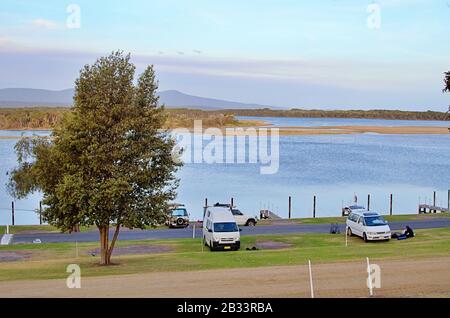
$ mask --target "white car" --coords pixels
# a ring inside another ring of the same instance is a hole
[[[357,211],[359,212],[351,212],[348,217],[346,222],[347,228],[347,235],[349,236],[356,235],[361,237],[366,242],[370,240],[389,240],[391,237],[391,230],[389,226],[382,216],[379,213],[366,211],[364,212]]]
[[[232,213],[229,208],[221,207],[210,207],[206,209],[203,224],[203,241],[205,245],[210,247],[211,251],[218,250],[240,250],[240,230]]]
[[[247,215],[243,213],[238,209],[234,208],[231,208],[231,211],[238,225],[251,226],[255,226],[257,222],[256,217],[254,217]]]

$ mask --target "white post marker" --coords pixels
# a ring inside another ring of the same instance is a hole
[[[6,234],[9,234],[9,224],[7,224],[6,229]]]
[[[348,226],[346,226],[345,235],[345,245],[347,248],[348,244]]]
[[[195,222],[193,225],[193,229],[192,238],[195,239]]]
[[[368,281],[369,294],[371,296],[373,296],[373,288],[372,284],[371,271],[369,259],[370,258],[366,257],[367,263],[368,280],[367,283]]]
[[[314,290],[313,286],[312,271],[311,261],[309,259],[308,261],[309,270],[310,284],[311,298],[314,298]]]

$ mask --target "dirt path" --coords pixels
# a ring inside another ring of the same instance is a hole
[[[116,276],[81,278],[82,289],[68,289],[65,284],[65,280],[27,281],[0,282],[0,297],[184,297],[310,297],[308,266],[279,266],[257,268],[213,270],[186,272],[166,272]],[[374,291],[376,297],[450,297],[450,256],[437,258],[416,260],[371,260],[381,267],[381,288]],[[365,259],[358,262],[347,262],[324,264],[313,264],[313,272],[315,292],[315,297],[368,297],[368,290],[366,284],[367,273]]]

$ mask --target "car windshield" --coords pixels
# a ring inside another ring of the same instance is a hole
[[[383,217],[379,216],[375,216],[373,217],[365,217],[366,226],[379,226],[386,225],[387,223],[384,219]]]
[[[173,215],[171,216],[177,216],[175,217],[182,216],[187,216],[187,212],[186,209],[183,209],[179,208],[181,209],[176,209],[172,210],[171,214]]]
[[[214,223],[214,232],[235,232],[239,231],[237,224],[234,222],[225,222],[223,223]]]

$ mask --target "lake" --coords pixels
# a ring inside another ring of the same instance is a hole
[[[359,203],[366,205],[367,194],[371,193],[371,210],[388,213],[389,209],[389,194],[393,194],[393,214],[404,214],[417,213],[417,203],[430,203],[435,190],[437,194],[437,205],[447,206],[447,192],[450,188],[450,135],[396,135],[357,134],[353,135],[320,135],[280,136],[279,150],[280,154],[278,173],[272,174],[260,174],[259,164],[239,163],[222,164],[192,163],[184,165],[178,174],[181,180],[177,201],[186,204],[193,220],[202,218],[204,198],[208,198],[209,203],[222,202],[229,202],[231,197],[240,209],[256,216],[261,208],[268,208],[284,217],[288,214],[288,196],[292,196],[292,217],[308,217],[312,216],[313,196],[317,195],[317,205],[316,216],[338,216],[343,205],[351,204],[356,193]],[[322,125],[426,125],[446,126],[446,122],[433,122],[351,119],[259,118],[281,126]],[[16,165],[16,158],[13,148],[17,139],[0,139],[0,224],[11,223],[11,198],[6,191],[7,171]],[[34,194],[28,198],[16,202],[16,224],[36,224],[40,221],[33,210],[39,207],[40,194]],[[21,136],[21,131],[0,131],[0,136]],[[41,136],[49,133],[45,131],[38,131]],[[226,139],[224,147],[228,147]]]

